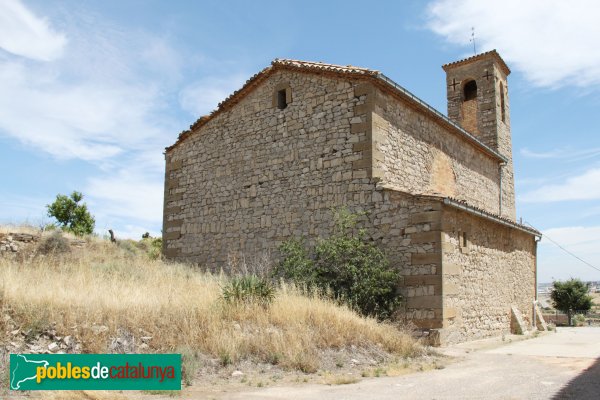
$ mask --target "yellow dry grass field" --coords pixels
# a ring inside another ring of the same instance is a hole
[[[86,246],[61,255],[33,255],[29,257],[0,257],[0,315],[9,315],[22,331],[40,331],[51,328],[60,336],[70,335],[81,344],[83,352],[108,352],[111,341],[125,333],[131,342],[145,337],[148,352],[188,352],[205,354],[222,360],[224,364],[246,359],[279,364],[283,368],[311,372],[319,368],[321,351],[331,349],[375,347],[399,357],[410,357],[421,354],[422,348],[409,335],[393,326],[362,317],[351,310],[318,295],[307,295],[293,286],[281,284],[272,303],[268,306],[226,303],[221,299],[222,288],[228,278],[222,275],[211,275],[185,265],[152,260],[142,253],[96,238],[89,238]],[[0,333],[9,334],[0,320]]]

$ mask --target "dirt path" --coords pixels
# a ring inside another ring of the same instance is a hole
[[[550,333],[533,339],[507,344],[497,341],[480,341],[445,349],[444,353],[463,359],[443,369],[390,378],[367,379],[355,384],[339,386],[309,385],[298,387],[276,387],[222,395],[223,399],[330,399],[334,400],[359,399],[526,399],[600,399],[600,328],[559,328],[558,333]]]

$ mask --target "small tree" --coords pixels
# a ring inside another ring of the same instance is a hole
[[[75,191],[69,196],[58,194],[56,200],[51,204],[47,205],[48,216],[54,217],[63,229],[68,230],[79,236],[92,233],[95,225],[95,220],[88,210],[86,204],[81,202],[83,199],[83,194],[79,192]]]
[[[280,248],[283,257],[276,270],[276,275],[301,283],[332,291],[337,299],[347,303],[364,315],[375,316],[381,319],[390,318],[402,301],[397,290],[400,279],[400,271],[390,265],[384,254],[375,244],[368,240],[364,230],[356,229],[357,216],[344,209],[336,212],[336,228],[332,236],[320,240],[312,251],[306,250],[300,240],[292,239],[284,242]]]
[[[588,311],[592,305],[592,297],[588,295],[589,285],[578,279],[571,279],[564,282],[556,281],[553,284],[553,288],[551,294],[551,298],[555,308],[566,313],[568,317],[568,325],[572,326],[572,316],[575,311]]]

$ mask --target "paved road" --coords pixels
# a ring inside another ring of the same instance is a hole
[[[507,344],[498,340],[473,342],[443,349],[442,352],[460,359],[441,370],[435,370],[398,377],[367,379],[355,384],[338,386],[309,385],[297,387],[277,387],[227,395],[226,399],[292,399],[296,400],[321,399],[330,400],[371,399],[383,400],[390,399],[548,399],[600,399],[600,328],[559,328],[557,333],[548,333],[536,338]]]

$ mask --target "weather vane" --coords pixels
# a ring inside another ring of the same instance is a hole
[[[476,49],[475,34],[474,27],[472,27],[472,30],[470,42],[474,43],[473,44],[473,47],[474,55],[476,55]]]

